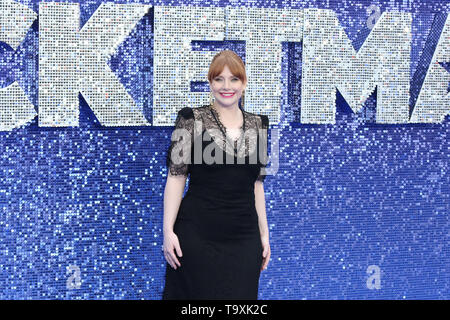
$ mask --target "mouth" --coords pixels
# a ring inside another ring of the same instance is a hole
[[[225,98],[229,98],[234,96],[236,94],[234,93],[220,93],[221,96]]]

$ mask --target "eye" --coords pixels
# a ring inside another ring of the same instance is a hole
[[[220,77],[216,77],[218,78],[214,78],[214,81],[220,81],[224,80]],[[240,79],[236,77],[231,79],[233,80],[231,81],[239,81]]]

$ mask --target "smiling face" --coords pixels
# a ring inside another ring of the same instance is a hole
[[[210,84],[210,88],[215,100],[214,104],[217,106],[228,107],[238,107],[238,102],[242,94],[246,87],[246,83],[243,83],[242,80],[232,74],[227,65],[225,65],[223,71],[219,75],[214,78]]]

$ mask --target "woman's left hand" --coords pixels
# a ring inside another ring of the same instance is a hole
[[[261,237],[261,241],[263,249],[262,256],[263,254],[263,259],[262,263],[261,270],[262,271],[266,269],[269,261],[270,259],[271,251],[270,247],[269,238],[267,237]]]

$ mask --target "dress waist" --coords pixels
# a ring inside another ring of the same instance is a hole
[[[177,219],[179,221],[189,221],[195,225],[199,233],[209,239],[222,238],[238,238],[257,235],[259,234],[258,223],[258,217],[255,205],[254,196],[254,191],[249,191],[240,193],[232,192],[225,192],[212,186],[207,187],[206,186],[190,186],[181,204]]]
[[[254,205],[255,198],[254,197],[254,188],[234,188],[230,189],[224,188],[218,188],[214,186],[194,185],[190,185],[188,190],[186,196],[190,195],[192,197],[197,198],[208,201],[208,200],[215,201],[219,203],[232,203],[236,206],[243,206]]]

